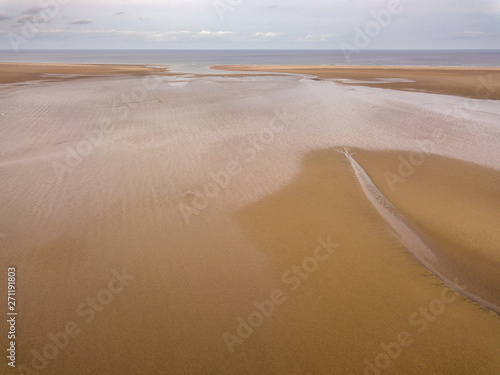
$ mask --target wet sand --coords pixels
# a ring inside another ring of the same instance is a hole
[[[498,149],[500,108],[497,101],[474,101],[476,109],[447,114],[447,109],[463,105],[463,98],[350,86],[292,76],[218,76],[168,75],[158,72],[143,85],[144,76],[128,74],[39,83],[26,81],[23,85],[0,85],[2,136],[0,140],[0,205],[7,214],[0,216],[1,275],[5,280],[7,266],[16,265],[19,316],[17,364],[32,369],[43,364],[33,359],[54,341],[50,337],[74,321],[80,330],[56,356],[46,361],[38,374],[319,374],[323,373],[348,374],[494,374],[500,371],[500,316],[445,286],[405,248],[367,197],[342,149],[347,147],[381,192],[427,239],[437,258],[436,267],[459,285],[493,303],[499,303],[499,198],[500,164]],[[416,159],[412,153],[425,149],[424,161],[390,188],[385,172],[397,174],[402,160]],[[115,272],[130,275],[119,283]],[[150,87],[146,94],[136,92],[136,87]],[[243,318],[250,327],[238,329]],[[7,373],[17,373],[4,364]],[[5,287],[0,298],[6,300]],[[0,327],[6,333],[6,321]]]
[[[500,99],[499,83],[500,79],[500,68],[436,67],[400,67],[366,66],[361,67],[347,66],[309,66],[267,65],[219,65],[210,67],[214,69],[232,71],[251,71],[304,74],[316,76],[322,79],[333,79],[340,83],[347,84],[407,91],[414,91],[443,94],[482,99]]]
[[[499,349],[495,341],[500,332],[500,323],[497,315],[460,296],[442,309],[430,305],[436,299],[440,300],[447,287],[434,277],[392,236],[385,223],[366,198],[343,155],[335,150],[323,150],[310,153],[305,159],[300,171],[291,183],[276,193],[238,211],[235,216],[255,242],[269,257],[277,276],[283,274],[292,265],[301,265],[306,258],[312,256],[315,236],[325,237],[329,233],[341,246],[309,276],[295,292],[289,291],[290,308],[284,307],[277,323],[264,330],[263,337],[254,341],[256,349],[271,342],[277,357],[289,364],[304,361],[312,373],[321,373],[332,367],[339,373],[364,373],[356,358],[367,358],[373,363],[378,353],[384,353],[380,345],[395,341],[401,332],[408,332],[414,341],[386,371],[392,374],[417,374],[439,369],[441,374],[493,373],[500,363],[496,360],[485,366],[473,347],[491,348],[491,359]],[[499,278],[498,236],[493,229],[499,222],[500,197],[497,192],[499,172],[429,155],[413,176],[391,193],[384,178],[384,173],[398,168],[398,157],[410,158],[410,153],[387,151],[379,152],[351,150],[367,172],[401,211],[428,234],[439,261],[438,268],[459,266],[453,272],[456,283],[472,291],[482,287],[497,302],[500,294],[497,287]],[[277,349],[282,342],[292,343],[301,342],[301,351]],[[417,323],[422,317],[419,308],[425,308],[430,317],[428,323]],[[295,372],[291,365],[283,373]],[[450,175],[457,177],[457,181],[449,181]],[[272,337],[280,337],[280,341],[275,343]],[[490,205],[486,210],[481,201]],[[468,185],[472,178],[476,184]],[[480,372],[476,366],[483,366]]]
[[[450,159],[444,159],[423,153],[402,153],[394,152],[366,153],[361,152],[356,158],[369,172],[370,178],[402,215],[416,225],[429,239],[431,248],[437,256],[433,266],[450,280],[456,277],[467,287],[465,295],[469,293],[489,302],[498,313],[500,311],[500,272],[498,272],[500,261],[499,245],[500,235],[494,228],[500,226],[500,193],[498,189],[500,181],[500,171]]]

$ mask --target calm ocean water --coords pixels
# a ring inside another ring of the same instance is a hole
[[[328,50],[161,50],[22,50],[18,52],[2,50],[0,54],[0,61],[7,62],[46,62],[69,63],[102,63],[125,64],[148,64],[171,65],[177,69],[195,72],[206,70],[207,66],[217,64],[277,64],[300,65],[372,65],[415,66],[476,66],[485,67],[500,66],[500,50],[416,50],[410,51],[392,50],[376,51],[366,50],[351,55],[351,61],[347,61],[342,51]]]

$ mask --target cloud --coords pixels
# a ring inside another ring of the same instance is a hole
[[[45,24],[49,24],[54,16],[58,13],[58,7],[49,5],[45,7],[37,6],[32,6],[25,10],[20,13],[15,20],[13,26],[16,27],[21,26],[27,23],[31,23],[35,25]]]
[[[210,31],[204,30],[197,32],[188,30],[174,31],[143,31],[121,30],[82,30],[60,29],[54,29],[52,30],[39,30],[38,37],[54,38],[58,39],[72,37],[101,38],[119,38],[127,40],[139,40],[157,42],[185,42],[205,40],[215,40],[234,35],[231,31]],[[0,30],[0,34],[4,33]]]
[[[223,31],[213,32],[205,30],[200,31],[202,32],[197,33],[198,36],[220,36],[229,35],[233,33],[228,31]]]
[[[278,36],[279,34],[272,32],[262,33],[264,32],[258,32],[254,34],[253,33],[252,37],[265,38],[272,38]]]
[[[175,42],[188,40],[192,36],[193,32],[186,30],[179,31],[158,31],[146,32],[124,31],[119,31],[113,32],[117,35],[148,40],[158,42]]]
[[[29,15],[33,16],[38,14],[44,10],[42,7],[38,6],[32,6],[22,13],[22,15]]]
[[[3,11],[0,10],[0,21],[6,20],[11,18],[11,16],[7,13]]]
[[[490,36],[491,34],[480,31],[467,31],[463,32],[460,32],[455,34],[455,37],[464,38],[474,38],[486,36]]]
[[[309,34],[304,37],[300,37],[295,40],[298,42],[324,42],[329,40],[329,39],[339,35],[333,34]]]
[[[29,22],[34,23],[40,23],[48,17],[41,15],[44,9],[39,6],[33,6],[24,11],[17,17],[16,22],[18,24],[24,24]]]
[[[69,20],[68,24],[77,25],[91,24],[92,22],[92,21],[85,19],[78,19],[80,20],[70,21]]]
[[[88,44],[96,42],[94,48],[114,48],[119,45],[137,49],[167,41],[191,42],[201,49],[205,43],[208,48],[223,42],[240,43],[226,48],[240,48],[261,46],[267,48],[334,48],[341,36],[352,43],[356,27],[363,29],[368,21],[374,19],[371,11],[380,12],[386,9],[387,0],[311,0],[306,2],[285,0],[221,0],[234,11],[227,11],[224,23],[220,22],[212,0],[167,1],[157,0],[0,0],[0,28],[20,29],[31,22],[39,29],[63,29],[67,27],[95,31],[92,37],[69,33],[66,38],[56,32],[59,39],[51,48],[72,48],[76,38],[95,38]],[[370,48],[438,49],[443,48],[500,48],[499,28],[500,0],[450,0],[454,6],[435,0],[408,1],[401,14],[393,15],[393,21],[383,31]],[[136,31],[140,33],[114,32],[113,37],[104,37],[112,33],[99,32],[111,28]],[[49,45],[32,39],[31,48],[39,48]],[[4,38],[0,41],[0,46],[8,46],[8,40]],[[78,19],[90,19],[92,24],[85,24]],[[193,30],[187,34],[179,30]],[[229,30],[233,33],[221,32],[217,30]]]

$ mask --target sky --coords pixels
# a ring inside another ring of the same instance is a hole
[[[0,0],[0,49],[252,49],[338,49],[347,48],[370,49],[500,49],[500,0]]]

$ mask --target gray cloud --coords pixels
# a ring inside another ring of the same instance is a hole
[[[33,6],[23,11],[17,16],[13,25],[15,27],[21,26],[27,23],[31,23],[36,25],[45,24],[49,24],[52,18],[50,10],[49,12],[50,7],[45,7],[45,8],[38,6]]]
[[[58,35],[57,40],[49,47],[60,48],[72,48],[76,41],[84,40],[88,48],[158,48],[159,42],[169,49],[186,42],[195,48],[319,48],[338,49],[341,42],[352,44],[358,29],[363,30],[369,22],[386,17],[389,0],[271,0],[221,1],[228,6],[222,22],[212,0],[169,1],[161,0],[73,0],[69,1],[31,0],[12,0],[0,10],[0,21],[10,18],[11,27],[20,29],[30,22],[47,32],[44,36],[52,41]],[[398,49],[483,48],[500,49],[500,0],[450,0],[446,1],[426,0],[399,0],[403,10],[391,15],[367,49]],[[41,37],[30,41],[33,48],[46,47]],[[60,11],[43,9],[44,4],[58,3]],[[66,27],[81,29],[82,33],[63,33]],[[8,47],[8,41],[4,38],[0,43],[0,48]],[[78,18],[63,18],[69,12]],[[8,22],[2,22],[4,30]]]
[[[91,24],[92,22],[92,21],[85,19],[78,19],[80,20],[71,21],[67,22],[68,24],[77,25]]]
[[[38,6],[32,6],[22,13],[22,15],[28,15],[33,16],[38,14],[44,10],[42,7]]]
[[[12,18],[9,14],[5,12],[0,10],[0,21],[6,20]]]

